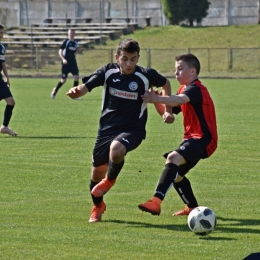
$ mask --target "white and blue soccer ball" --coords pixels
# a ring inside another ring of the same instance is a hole
[[[215,213],[209,208],[204,206],[200,206],[196,208],[195,208],[189,213],[188,218],[188,225],[191,231],[198,235],[206,235],[210,233],[214,230],[216,226],[217,220]]]

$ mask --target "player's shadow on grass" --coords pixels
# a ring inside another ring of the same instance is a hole
[[[126,225],[131,225],[131,227],[144,228],[154,228],[163,229],[179,232],[177,231],[186,232],[191,232],[186,224],[181,225],[171,224],[166,224],[168,225],[162,224],[154,224],[142,222],[132,221],[113,220],[102,220],[102,222],[106,222],[119,224]],[[210,235],[203,236],[195,235],[195,234],[193,235],[201,239],[214,240],[234,240],[233,238],[219,237],[213,237],[209,234]]]
[[[21,138],[26,139],[24,138],[33,139],[92,139],[97,137],[92,136],[94,137],[78,136],[79,137],[73,136],[18,136],[14,138]]]
[[[238,233],[255,234],[259,234],[259,228],[257,229],[247,227],[250,226],[260,226],[260,219],[247,219],[231,218],[217,217],[217,225],[215,230],[219,232],[228,233],[232,233],[236,234]],[[114,223],[134,226],[138,228],[156,228],[169,230],[174,231],[190,232],[186,224],[181,225],[171,224],[167,225],[163,224],[154,224],[143,222],[131,221],[111,220],[106,220],[103,222],[109,222]],[[235,238],[213,237],[209,235],[205,236],[197,236],[202,239],[213,240],[235,240]]]
[[[260,227],[260,219],[247,219],[233,218],[221,217],[217,217],[217,229],[223,231],[223,232],[236,233],[256,234],[259,234],[260,232],[259,228],[257,229],[251,228],[254,226]]]
[[[189,231],[186,225],[181,225],[167,224],[169,225],[161,224],[155,224],[143,222],[133,221],[125,221],[119,220],[113,219],[115,220],[102,220],[102,222],[107,222],[119,224],[126,225],[131,225],[131,227],[144,228],[142,227],[149,228],[154,228],[165,229],[175,231],[185,231],[185,230]]]

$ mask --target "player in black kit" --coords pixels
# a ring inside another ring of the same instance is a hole
[[[17,136],[18,134],[8,127],[10,120],[12,116],[12,112],[15,105],[15,102],[11,92],[10,89],[9,75],[8,74],[5,62],[5,47],[1,42],[2,37],[3,39],[4,31],[4,25],[0,24],[0,100],[4,99],[6,102],[6,107],[5,107],[3,123],[0,128],[0,133],[4,134],[8,134],[12,136]],[[1,72],[3,72],[4,75],[6,79],[6,81],[3,80],[3,76]]]
[[[105,65],[97,70],[91,75],[83,79],[83,84],[70,89],[67,95],[73,98],[79,97],[89,92],[94,88],[99,86],[103,86],[102,110],[98,132],[93,152],[93,165],[91,173],[90,189],[93,202],[93,206],[89,222],[100,222],[102,215],[107,208],[103,200],[103,195],[115,184],[116,179],[124,164],[125,155],[129,152],[137,148],[146,137],[147,105],[143,102],[142,97],[146,90],[152,87],[162,87],[162,95],[170,95],[171,91],[171,86],[169,81],[155,70],[151,68],[144,68],[137,65],[139,58],[140,47],[138,43],[132,39],[124,39],[118,44],[115,56],[117,63],[110,63]],[[166,123],[172,123],[174,119],[170,108],[166,106],[163,118]]]
[[[50,97],[54,99],[57,94],[57,93],[60,88],[66,81],[68,74],[70,73],[72,74],[74,78],[74,82],[73,86],[77,86],[79,82],[78,83],[79,77],[79,70],[77,65],[75,53],[76,53],[78,45],[78,42],[74,40],[75,34],[75,30],[69,28],[68,33],[68,38],[64,40],[59,50],[59,55],[62,61],[62,67],[61,69],[62,75],[61,79],[53,90]]]

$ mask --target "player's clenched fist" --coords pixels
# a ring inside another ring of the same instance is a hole
[[[80,97],[82,95],[80,90],[76,87],[74,87],[70,89],[66,94],[68,96],[73,99],[76,98]]]

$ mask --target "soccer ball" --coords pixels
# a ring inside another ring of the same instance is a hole
[[[198,206],[200,207],[195,208],[189,213],[188,218],[188,225],[191,231],[198,235],[206,235],[212,232],[215,228],[217,219],[215,214],[210,208],[202,206]]]

